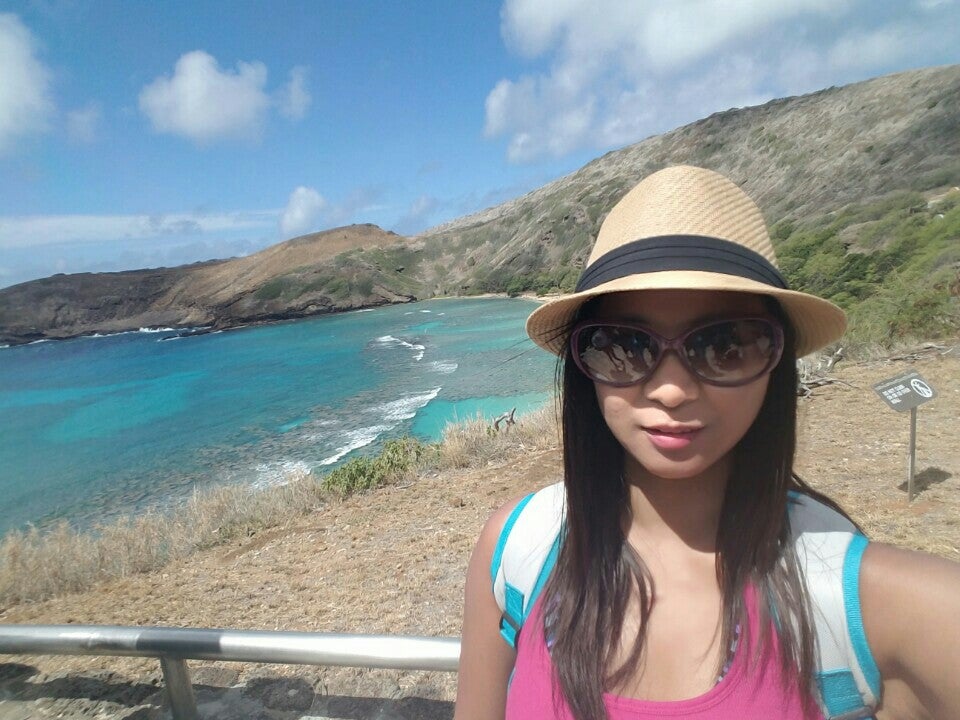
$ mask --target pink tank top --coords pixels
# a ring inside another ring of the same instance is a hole
[[[783,686],[775,640],[756,666],[749,663],[753,649],[740,642],[729,668],[721,681],[704,694],[687,700],[668,702],[642,700],[605,693],[604,700],[609,720],[651,720],[665,718],[698,720],[824,720],[814,703],[810,703],[811,713],[805,716],[801,695],[795,685]],[[558,696],[558,704],[554,705],[553,667],[544,637],[539,601],[524,624],[524,630],[520,635],[514,672],[508,693],[505,720],[536,720],[541,719],[572,720],[573,716],[563,698]],[[748,636],[756,640],[758,622],[754,592],[746,592],[747,611],[752,632]]]

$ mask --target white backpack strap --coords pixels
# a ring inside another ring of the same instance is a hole
[[[563,484],[557,483],[525,497],[510,514],[500,534],[491,563],[494,596],[502,612],[501,634],[511,646],[515,646],[517,635],[549,575],[559,551],[560,534],[565,512],[565,494]]]
[[[812,618],[815,626],[817,658],[816,682],[820,692],[820,706],[826,720],[855,720],[873,717],[880,695],[880,675],[868,645],[862,622],[859,591],[859,573],[862,556],[868,542],[852,523],[837,512],[805,495],[791,492],[790,505],[790,521],[798,558],[812,605]]]

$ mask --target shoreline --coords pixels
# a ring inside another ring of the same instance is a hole
[[[228,332],[251,327],[267,326],[334,315],[348,314],[352,312],[370,311],[389,306],[406,305],[435,300],[480,299],[523,299],[543,302],[558,295],[547,295],[539,296],[528,293],[512,296],[505,293],[484,293],[475,295],[447,295],[401,301],[355,306],[329,311],[252,320],[236,324],[222,324],[217,319],[206,325],[168,323],[162,326],[145,326],[120,329],[97,326],[72,334],[50,336],[42,335],[23,338],[4,334],[0,327],[0,350],[45,343],[79,339],[109,337],[138,332],[150,333],[165,332],[183,333],[183,336],[190,336]]]
[[[388,439],[409,434],[425,442],[438,442],[445,424],[482,413],[491,420],[515,406],[524,414],[549,401],[553,360],[530,352],[517,362],[503,363],[513,350],[486,352],[525,339],[521,324],[535,305],[482,300],[432,306],[434,315],[419,315],[429,306],[401,304],[354,317],[348,313],[307,324],[276,325],[243,335],[174,343],[158,342],[176,333],[132,333],[109,340],[42,347],[0,358],[8,377],[1,394],[7,402],[29,408],[43,401],[39,411],[5,418],[8,468],[0,487],[10,488],[8,505],[1,510],[0,536],[38,524],[45,532],[66,519],[72,526],[88,529],[151,509],[179,506],[195,489],[227,484],[266,486],[280,484],[297,468],[324,474],[353,457],[375,455]],[[328,332],[339,338],[333,350],[349,352],[350,366],[327,368]],[[262,368],[272,371],[271,403],[264,404],[260,391]],[[392,382],[375,390],[362,389],[379,379],[387,371]],[[37,455],[20,451],[24,448],[48,449]],[[237,360],[222,349],[242,350]],[[349,388],[329,378],[349,378]],[[499,318],[496,327],[486,327],[491,316]],[[49,388],[42,397],[29,388]],[[70,463],[66,457],[76,454],[84,460]],[[158,418],[165,430],[153,430]],[[122,392],[111,389],[122,380]]]

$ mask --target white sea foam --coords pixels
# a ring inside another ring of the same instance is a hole
[[[382,425],[376,425],[347,432],[346,435],[347,442],[335,450],[333,454],[322,460],[318,463],[322,466],[330,465],[337,462],[351,451],[367,446],[376,440],[382,432],[390,430],[392,426]]]
[[[82,338],[103,338],[114,337],[133,333],[140,332],[137,330],[129,330],[125,331],[122,331],[106,333],[94,333],[87,335],[79,336]]]
[[[257,479],[251,484],[256,490],[285,485],[298,478],[310,473],[310,467],[306,462],[295,460],[284,460],[260,464],[256,466]]]
[[[387,335],[376,338],[376,342],[384,346],[399,346],[408,348],[415,351],[414,358],[417,362],[423,358],[425,350],[425,346],[418,344],[411,343],[391,335]]]
[[[43,343],[52,342],[52,339],[48,338],[44,338],[34,341],[31,342],[27,344],[30,345],[39,344]]]
[[[0,344],[0,349],[5,349],[10,347],[10,345],[8,344]]]
[[[437,396],[442,388],[438,387],[425,393],[409,395],[399,399],[381,404],[375,407],[373,411],[386,420],[398,422],[415,417],[417,410],[425,406]]]
[[[429,314],[433,312],[430,310],[423,309],[419,311],[420,313]]]
[[[208,329],[210,326],[199,326],[186,328],[160,327],[153,328],[149,327],[142,327],[136,330],[131,330],[108,333],[93,333],[89,335],[80,336],[86,338],[103,338],[114,337],[133,333],[154,334],[170,332],[180,332],[191,333],[196,331]]]
[[[458,363],[449,361],[434,361],[430,363],[430,369],[441,374],[451,374],[459,368]]]

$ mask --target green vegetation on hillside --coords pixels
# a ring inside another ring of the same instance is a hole
[[[419,251],[402,244],[392,246],[353,250],[338,254],[330,261],[322,265],[301,268],[271,279],[252,294],[257,300],[291,302],[306,295],[317,294],[327,297],[334,303],[351,302],[361,304],[371,296],[378,286],[398,294],[416,296],[422,294],[422,283],[418,278],[421,259]]]
[[[772,231],[780,265],[792,288],[828,298],[849,312],[849,327],[845,342],[854,346],[873,344],[886,346],[909,339],[930,339],[956,333],[960,325],[960,193],[953,192],[930,204],[920,193],[902,192],[870,204],[852,205],[803,226],[784,219]]]

